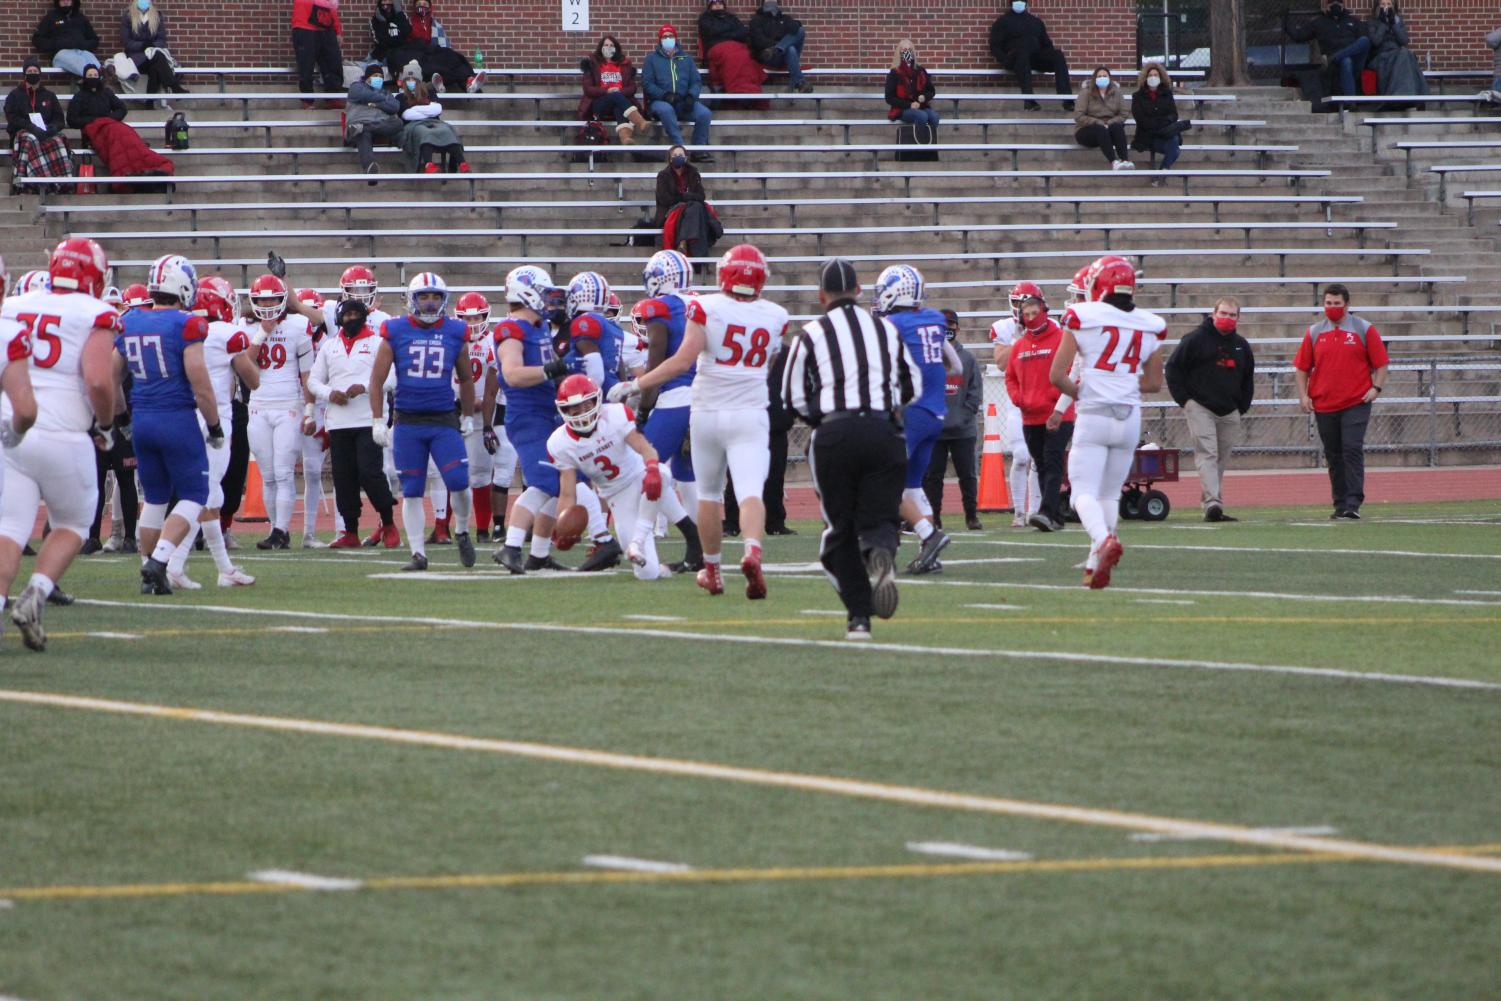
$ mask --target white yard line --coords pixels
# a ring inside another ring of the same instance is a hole
[[[572,579],[608,579],[618,571],[610,570],[580,574],[572,572],[554,571],[531,571],[523,575],[515,575],[503,570],[496,571],[459,568],[447,571],[441,569],[417,572],[381,572],[366,574],[366,579],[377,580],[393,580],[420,583],[449,582],[485,583]]]
[[[654,622],[673,622],[684,621],[684,617],[680,616],[666,615],[638,614],[625,614],[620,617],[627,620]]]
[[[1022,606],[1013,604],[995,603],[969,603],[963,607],[980,610],[995,610],[999,611],[1020,610],[1024,610],[1026,606]]]
[[[1501,560],[1501,554],[1459,553],[1447,553],[1423,551],[1362,549],[1274,547],[1193,545],[1152,543],[1128,543],[1127,552],[1135,550],[1263,554],[1283,554],[1310,557],[1325,555],[1342,555],[1483,560]],[[973,544],[1036,548],[1074,548],[1085,543],[1041,542],[1027,542],[1004,540],[970,540]]]
[[[979,558],[945,559],[941,561],[944,566],[955,566],[985,564],[1041,563],[1046,561],[1041,557],[1013,557],[1009,558]]]
[[[1252,830],[1273,834],[1319,837],[1331,836],[1339,833],[1336,827],[1324,825],[1318,826],[1294,827],[1257,827]],[[1189,834],[1177,834],[1154,832],[1138,832],[1130,835],[1130,840],[1140,842],[1159,842],[1212,840]]]
[[[275,626],[269,628],[268,631],[296,634],[327,634],[331,630],[321,627],[291,626]]]
[[[89,637],[105,639],[124,640],[138,640],[143,637],[138,634],[122,632],[100,631],[86,632],[84,635]]]
[[[1142,598],[1136,598],[1131,600],[1135,603],[1164,605],[1185,606],[1195,606],[1198,602],[1188,599],[1164,599]]]
[[[652,873],[672,873],[692,871],[692,867],[686,864],[657,861],[612,855],[588,855],[581,860],[584,865],[603,869]]]
[[[1078,652],[944,647],[876,642],[853,645],[845,641],[781,637],[714,634],[642,627],[629,629],[629,635],[685,640],[700,644],[711,643],[812,648],[844,651],[861,657],[875,652],[1027,661],[1048,660],[1081,663],[1275,674],[1501,692],[1501,684],[1476,680],[1364,672],[1341,669],[1200,660],[1126,656]],[[302,618],[317,621],[355,621],[367,625],[376,622],[439,626],[482,630],[593,635],[620,638],[623,633],[619,628],[548,623],[492,622],[417,616],[379,616],[293,610],[256,609],[222,605],[158,604],[79,598],[77,605],[170,611],[199,611],[236,615]]]
[[[905,847],[910,852],[924,855],[961,858],[979,861],[1029,861],[1032,857],[1029,853],[987,848],[964,844],[944,842],[907,842]]]
[[[799,614],[810,616],[846,617],[847,613],[843,611],[830,609],[802,609]]]
[[[1483,590],[1457,589],[1453,592],[1457,594],[1484,596],[1501,596],[1501,591],[1493,590]]]
[[[56,693],[0,690],[0,701],[170,720],[473,752],[660,775],[693,778],[935,808],[1063,822],[1134,831],[1198,835],[1226,842],[1354,859],[1501,874],[1501,859],[1403,846],[1273,833],[1237,825],[1168,817],[1110,809],[1050,803],[896,785],[851,778],[769,770],[700,761],[653,757],[590,749],[359,724],[224,712],[195,708],[127,702]]]
[[[247,874],[247,878],[252,881],[278,885],[293,886],[303,889],[319,891],[353,891],[361,888],[363,884],[360,880],[329,877],[289,870],[270,869],[255,871]]]

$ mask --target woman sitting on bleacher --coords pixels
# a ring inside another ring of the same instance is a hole
[[[1115,170],[1131,169],[1135,166],[1130,162],[1124,127],[1125,115],[1124,99],[1120,87],[1112,78],[1109,70],[1099,66],[1083,86],[1078,97],[1075,114],[1076,140],[1082,147],[1099,149]]]
[[[583,77],[583,94],[578,113],[579,120],[615,121],[617,134],[622,144],[631,144],[638,133],[645,130],[648,124],[636,102],[637,70],[624,53],[614,35],[604,35],[593,54],[581,60],[580,67]]]
[[[422,80],[420,66],[414,61],[407,64],[403,71],[400,90],[401,118],[407,123],[400,139],[406,155],[408,172],[436,173],[443,169],[450,173],[468,173],[471,168],[465,160],[463,147],[454,129],[440,118],[443,108],[433,97]],[[439,153],[444,154],[445,167],[441,168],[432,158]]]
[[[139,72],[147,76],[147,93],[187,93],[187,88],[181,84],[176,74],[174,61],[167,47],[167,33],[165,21],[152,0],[133,0],[121,18],[122,49]]]
[[[100,45],[99,37],[82,10],[77,0],[54,0],[51,8],[43,17],[31,37],[34,48],[52,61],[52,65],[75,77],[81,77],[89,65],[100,65],[96,54]]]
[[[434,91],[441,95],[449,84],[456,85],[462,80],[468,93],[476,93],[482,89],[484,74],[475,72],[468,60],[460,53],[451,48],[446,32],[433,15],[432,0],[417,0],[410,19],[411,31],[410,42],[419,48],[420,53],[417,58]]]
[[[13,181],[21,178],[73,176],[74,166],[70,151],[62,132],[66,124],[60,103],[54,93],[43,86],[40,64],[35,57],[26,57],[23,66],[23,82],[5,98],[6,127],[11,140]],[[19,189],[12,182],[11,190],[14,195]]]
[[[107,173],[113,176],[153,175],[172,176],[175,168],[172,161],[150,149],[134,129],[123,121],[127,113],[123,103],[103,82],[98,65],[86,69],[78,92],[70,103],[67,114],[68,126],[79,130]],[[133,193],[146,189],[132,185],[124,189]]]
[[[1371,43],[1371,54],[1367,65],[1377,73],[1378,92],[1383,95],[1426,95],[1428,91],[1419,61],[1410,48],[1408,29],[1395,0],[1375,0],[1372,15],[1366,26]],[[1384,106],[1388,110],[1396,110],[1409,105],[1393,104]]]
[[[662,227],[663,237],[662,247],[679,251],[690,257],[708,256],[717,240],[723,235],[723,228],[707,199],[701,173],[689,163],[686,148],[675,144],[668,152],[668,165],[657,175],[655,196],[656,204],[655,224]]]
[[[936,92],[930,73],[918,64],[915,48],[911,40],[903,38],[897,45],[892,68],[888,72],[885,84],[885,99],[889,106],[888,119],[909,124],[926,124],[936,131],[940,115],[930,107]]]
[[[1179,157],[1181,150],[1181,134],[1190,126],[1187,121],[1179,119],[1170,76],[1162,64],[1151,63],[1142,68],[1141,84],[1132,97],[1132,112],[1136,127],[1131,147],[1139,152],[1154,152],[1163,157],[1159,169],[1170,170]],[[1165,186],[1165,178],[1157,177],[1152,182],[1153,186]]]

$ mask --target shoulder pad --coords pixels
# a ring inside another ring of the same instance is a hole
[[[669,320],[671,316],[671,309],[662,299],[650,299],[642,309],[643,319],[650,321],[656,320],[663,321]]]
[[[383,339],[389,339],[390,335],[388,328],[390,321],[382,321],[378,334]]]
[[[696,298],[686,302],[685,313],[688,320],[702,325],[706,323],[706,313],[700,300]]]
[[[207,336],[207,320],[200,316],[189,316],[184,324],[181,335],[184,342],[190,343],[204,340]]]
[[[570,326],[570,333],[573,338],[599,339],[603,333],[603,327],[599,319],[591,314],[584,314],[574,319]]]
[[[227,339],[225,347],[226,353],[231,354],[239,353],[249,349],[250,343],[248,335],[242,330],[237,329],[233,331]]]
[[[1077,330],[1081,329],[1082,323],[1074,309],[1071,307],[1065,311],[1062,321],[1062,326],[1070,330]]]
[[[117,332],[121,329],[120,322],[120,314],[113,309],[109,309],[97,315],[93,322],[94,328]]]
[[[28,336],[24,329],[11,340],[6,349],[7,361],[14,362],[26,358],[32,355]]]
[[[507,319],[500,322],[495,328],[493,335],[494,342],[497,346],[507,340],[525,341],[525,333],[521,326],[516,321]]]

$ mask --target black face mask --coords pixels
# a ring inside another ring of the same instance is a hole
[[[349,302],[341,305],[337,313],[336,320],[343,332],[350,336],[357,334],[365,327],[369,315],[362,304]]]
[[[26,74],[24,78],[26,84],[34,89],[40,87],[41,78],[40,74]]]
[[[94,91],[99,90],[102,85],[102,79],[97,78],[85,78],[82,82],[83,87],[89,90]]]
[[[1346,12],[1344,5],[1340,3],[1334,3],[1329,6],[1328,11],[1331,16],[1335,18],[1340,18],[1344,16]]]

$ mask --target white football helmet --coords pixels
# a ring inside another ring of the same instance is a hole
[[[179,255],[166,255],[159,258],[151,265],[147,284],[148,292],[172,295],[187,309],[196,301],[198,280],[195,268],[187,259]]]
[[[655,297],[670,293],[690,290],[692,283],[693,271],[691,263],[686,256],[676,250],[664,250],[653,255],[648,261],[643,271],[643,282],[647,296]]]
[[[896,307],[920,307],[924,296],[924,278],[917,269],[909,265],[894,265],[883,270],[877,279],[873,291],[874,305],[877,313],[887,313]]]
[[[50,291],[51,285],[49,272],[38,269],[26,272],[18,279],[11,291],[12,296],[24,295],[34,291]]]
[[[567,315],[572,318],[584,313],[594,312],[603,314],[610,305],[610,289],[606,280],[599,273],[588,271],[575,275],[567,287],[566,300]]]
[[[408,289],[408,309],[413,316],[426,320],[436,320],[443,316],[449,297],[447,286],[441,276],[431,272],[424,272],[416,276],[410,281]],[[424,308],[419,307],[417,296],[425,292],[441,293],[442,299],[438,304]]]
[[[514,269],[507,274],[505,282],[506,302],[528,308],[545,317],[549,311],[548,294],[556,288],[549,273],[541,267],[530,265],[524,265]]]

